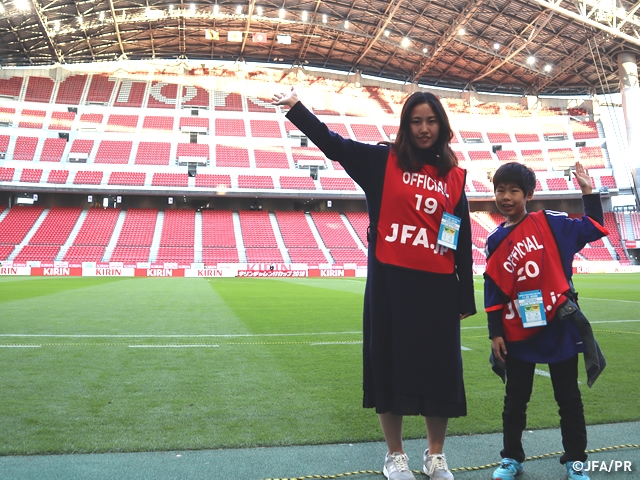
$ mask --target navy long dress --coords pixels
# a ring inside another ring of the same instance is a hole
[[[473,282],[470,220],[465,192],[453,212],[462,220],[455,260],[456,268],[454,274],[438,274],[381,264],[375,257],[375,229],[380,213],[385,171],[390,147],[383,145],[372,145],[346,139],[331,131],[299,101],[287,112],[287,118],[332,160],[338,161],[365,192],[371,227],[367,279],[365,291],[363,319],[363,407],[375,408],[377,413],[391,412],[400,415],[436,416],[449,418],[466,415],[466,401],[463,378],[460,337],[460,313],[476,313]],[[435,155],[429,150],[420,151],[425,163],[434,164]]]

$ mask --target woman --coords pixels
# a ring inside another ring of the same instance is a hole
[[[452,134],[448,119],[438,98],[428,92],[416,92],[404,103],[396,142],[372,145],[346,139],[331,131],[298,100],[296,91],[292,88],[290,92],[273,95],[273,104],[291,107],[286,117],[332,160],[338,161],[365,192],[370,221],[368,267],[364,304],[363,335],[364,407],[376,409],[387,446],[383,472],[391,480],[414,480],[402,443],[402,422],[405,415],[425,416],[428,446],[424,456],[423,471],[433,480],[453,479],[443,452],[448,419],[466,415],[466,400],[463,381],[460,339],[460,320],[476,313],[473,284],[471,231],[467,200],[464,191],[466,172],[457,166],[457,159],[449,144]]]

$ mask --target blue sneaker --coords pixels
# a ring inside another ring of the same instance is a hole
[[[513,459],[509,458],[503,458],[500,466],[494,472],[492,476],[492,480],[513,480],[516,476],[521,475],[524,471],[523,464]]]
[[[566,462],[565,466],[567,470],[568,480],[590,480],[588,476],[583,470],[584,466],[583,462],[576,461],[574,462]]]

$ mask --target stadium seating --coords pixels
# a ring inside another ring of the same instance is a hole
[[[109,79],[108,74],[100,74],[98,75],[94,74],[91,79],[86,99],[87,104],[101,104],[105,105],[109,103],[111,97],[115,86],[115,82]]]
[[[171,144],[167,142],[140,142],[136,151],[135,164],[142,165],[170,165],[170,160]]]
[[[357,234],[360,240],[364,246],[368,245],[367,233],[369,225],[369,218],[367,212],[345,212],[345,215],[349,221],[351,225]],[[375,234],[375,231],[372,233]]]
[[[23,81],[23,77],[17,76],[13,76],[9,78],[4,78],[0,79],[0,95],[7,97],[13,97],[13,99],[18,99],[22,87]]]
[[[324,254],[320,249],[316,247],[317,248],[289,248],[288,253],[292,263],[300,263],[309,265],[313,265],[326,264],[327,260]]]
[[[51,78],[45,77],[30,76],[28,79],[27,88],[24,99],[25,102],[49,103],[51,98],[55,83]]]
[[[73,184],[78,185],[100,185],[102,181],[103,176],[103,172],[99,171],[78,171],[74,178]]]
[[[60,82],[55,102],[56,104],[79,105],[85,86],[88,75],[82,74],[70,76]]]
[[[278,138],[282,138],[282,134],[279,123],[274,120],[250,120],[251,136],[255,137]],[[239,130],[240,126],[235,127]]]
[[[108,245],[120,213],[120,209],[107,209],[94,207],[89,209],[83,223],[78,232],[73,242],[73,246],[100,246],[104,248]],[[90,262],[95,260],[86,260]]]
[[[320,183],[323,190],[355,191],[356,189],[355,184],[351,178],[336,178],[320,176]]]
[[[38,137],[25,137],[21,136],[17,138],[13,155],[13,160],[28,161],[32,161],[34,158],[35,152],[39,139]]]
[[[65,243],[77,221],[82,210],[80,207],[64,207],[54,206],[49,211],[43,221],[29,241],[29,245],[54,245],[61,246]]]
[[[110,261],[147,261],[155,229],[158,212],[157,209],[128,209],[113,254]]]
[[[126,80],[120,83],[117,95],[113,103],[113,107],[132,107],[137,108],[141,107],[144,101],[145,93],[147,86],[147,82],[131,81]]]
[[[48,128],[51,130],[70,131],[76,116],[75,112],[52,112],[50,122]]]
[[[184,173],[154,173],[152,179],[152,186],[181,187],[188,187],[188,174]]]
[[[227,248],[235,250],[236,244],[233,221],[233,216],[231,210],[202,210],[202,244],[204,249],[214,247]],[[234,256],[237,260],[237,251]]]
[[[196,187],[206,188],[223,189],[227,189],[231,188],[231,180],[230,175],[208,174],[196,174]]]
[[[264,248],[273,249],[277,250],[277,243],[269,215],[267,211],[248,210],[239,210],[239,216],[243,241],[245,248],[253,248],[257,250]],[[254,252],[257,256],[260,253],[254,250]],[[255,259],[251,261],[259,261]]]
[[[69,170],[51,170],[48,176],[47,183],[54,184],[66,184],[69,174]]]
[[[282,176],[279,178],[280,188],[283,189],[308,190],[315,190],[316,188],[314,181],[308,176]]]
[[[30,169],[26,168],[22,170],[20,181],[22,182],[35,183],[39,183],[42,176],[43,170],[41,169]]]
[[[273,178],[270,176],[244,175],[238,175],[238,188],[259,189],[274,189]]]
[[[255,162],[257,168],[277,168],[286,169],[290,168],[288,159],[284,148],[279,146],[272,147],[266,147],[256,148],[254,151]]]
[[[241,119],[217,118],[215,120],[215,136],[221,136],[244,137],[246,136],[245,121]]]
[[[276,211],[275,214],[278,224],[285,246],[290,250],[293,248],[318,249],[318,245],[308,223],[304,213],[300,211]]]
[[[132,145],[132,141],[102,140],[99,145],[95,156],[94,163],[99,164],[101,163],[106,164],[128,164],[131,153]]]
[[[105,132],[135,133],[139,119],[138,115],[125,115],[113,114],[108,117],[106,128],[105,126]]]
[[[358,249],[357,244],[347,229],[339,213],[335,212],[310,212],[311,216],[313,220],[325,246],[330,249]]]
[[[216,145],[216,167],[225,167],[248,168],[250,167],[249,155],[247,149],[243,147],[239,147],[222,145]]]
[[[142,133],[169,133],[173,131],[174,117],[166,116],[146,116],[143,121],[142,129]]]
[[[40,159],[41,162],[60,162],[62,158],[63,153],[67,145],[67,140],[60,138],[45,138]]]
[[[43,212],[44,207],[38,206],[17,205],[11,208],[0,224],[0,245],[17,245],[22,242],[25,236],[33,226],[35,222]]]
[[[44,121],[46,115],[46,111],[40,110],[24,109],[21,113],[19,122],[18,127],[23,128],[42,129]]]
[[[108,185],[135,186],[144,186],[145,182],[146,174],[141,172],[112,172],[109,177]]]
[[[177,104],[178,90],[178,85],[173,83],[167,83],[160,81],[152,81],[149,89],[149,93],[147,99],[147,108],[156,108],[175,109]]]

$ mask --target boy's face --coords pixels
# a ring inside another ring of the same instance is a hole
[[[508,226],[517,223],[523,219],[526,214],[526,204],[533,196],[533,192],[526,194],[518,185],[511,183],[501,184],[495,186],[495,201],[498,208],[502,214],[506,217]]]

